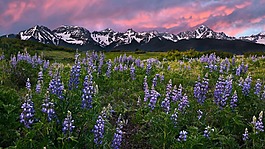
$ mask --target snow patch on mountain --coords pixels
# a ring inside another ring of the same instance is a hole
[[[179,34],[174,34],[166,32],[149,31],[145,32],[137,32],[132,29],[129,29],[125,32],[116,32],[110,28],[100,31],[94,31],[90,33],[87,29],[77,26],[73,26],[63,25],[57,28],[52,31],[48,28],[44,26],[39,26],[37,25],[29,29],[22,31],[17,34],[21,40],[36,40],[43,43],[47,43],[52,44],[59,45],[61,40],[70,44],[83,45],[92,44],[104,48],[108,46],[113,47],[118,47],[118,46],[131,44],[133,42],[140,44],[146,44],[150,42],[155,37],[160,40],[168,40],[173,42],[177,42],[184,39],[188,40],[191,39],[201,39],[210,38],[224,40],[235,40],[236,38],[227,36],[224,32],[216,32],[204,25],[199,26],[191,30],[178,33]],[[262,32],[256,35],[246,36],[237,38],[238,39],[262,44],[265,44],[265,32]]]
[[[48,43],[58,45],[59,43],[59,41],[57,37],[53,34],[51,30],[44,26],[39,26],[37,25],[27,30],[21,31],[19,34],[21,40],[30,40],[28,39],[32,38],[39,41],[39,42],[46,43],[44,44]]]
[[[90,39],[90,32],[86,29],[82,27],[76,26],[70,26],[64,25],[59,27],[54,30],[53,31],[54,34],[60,39],[68,43],[72,44],[76,44],[83,45],[87,43],[89,43]]]

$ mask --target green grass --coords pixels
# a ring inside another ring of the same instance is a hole
[[[52,61],[50,62],[55,62],[69,63],[73,63],[74,61],[74,52],[60,51],[50,51],[45,50],[41,51],[43,54],[45,59],[48,59]],[[114,58],[118,57],[125,54],[128,56],[130,55],[134,57],[134,58],[138,58],[142,60],[152,58],[157,58],[157,59],[161,57],[163,55],[161,54],[166,54],[166,52],[148,52],[140,54],[133,52],[105,52],[106,59],[110,59],[114,60]],[[86,52],[80,52],[81,54],[81,58],[84,58]]]
[[[52,62],[56,61],[59,62],[67,62],[65,63],[69,62],[71,63],[74,61],[71,61],[71,59],[74,60],[74,52],[60,51],[44,51],[46,50],[42,51],[43,54],[45,59],[49,59],[53,61]]]
[[[148,52],[140,54],[138,54],[134,52],[106,52],[105,54],[107,59],[114,59],[114,58],[119,56],[122,55],[126,54],[127,56],[132,55],[133,57],[141,59],[141,60],[151,58],[158,58],[162,55],[161,54],[167,53],[165,52]]]
[[[136,67],[136,62],[128,61],[121,63],[114,63],[113,59],[121,55],[131,55],[142,60],[149,58],[162,58],[161,54],[166,58],[168,53],[154,52],[149,52],[142,54],[137,54],[133,52],[106,52],[102,67],[98,69],[100,62],[99,58],[93,61],[93,66],[88,66],[88,62],[81,65],[78,88],[69,89],[70,74],[74,68],[74,52],[56,51],[43,51],[43,57],[51,60],[50,68],[43,70],[43,78],[42,89],[40,93],[35,92],[38,75],[41,65],[34,66],[26,61],[19,61],[15,68],[11,66],[9,59],[0,61],[0,110],[1,114],[0,123],[0,147],[21,148],[111,148],[114,133],[119,126],[117,122],[119,115],[122,115],[119,123],[123,123],[122,148],[245,148],[264,148],[264,132],[255,133],[256,129],[251,123],[254,115],[258,119],[260,111],[264,110],[265,102],[260,96],[254,94],[256,80],[261,78],[264,87],[265,59],[258,59],[254,61],[249,58],[237,57],[236,65],[231,65],[228,72],[220,73],[218,69],[211,71],[204,66],[208,65],[192,59],[176,59],[153,64],[149,74],[146,74],[147,61],[143,63],[144,67]],[[222,75],[225,79],[232,74],[232,93],[228,95],[225,106],[221,108],[215,102],[214,94],[218,78]],[[20,114],[24,111],[21,107],[27,97],[31,97],[35,107],[34,122],[30,128],[26,128],[23,124],[19,122]],[[205,102],[201,105],[194,96],[194,86],[197,81],[200,81],[208,73],[209,87]],[[92,77],[92,81],[87,82],[95,89],[92,95],[92,109],[82,109],[81,107],[85,76]],[[161,106],[163,102],[168,97],[169,80],[172,80],[172,90],[176,85],[176,90],[180,90],[179,85],[183,86],[180,100],[174,101],[170,92],[170,110],[167,114]],[[101,146],[95,144],[93,130],[99,115],[104,116],[105,128]],[[54,103],[56,115],[52,121],[47,121],[47,114],[42,112],[43,103],[46,98],[47,90],[50,90],[50,101]],[[148,89],[159,93],[154,109],[150,108],[150,98],[144,102],[145,93],[143,87],[145,75],[147,78]],[[62,100],[49,89],[51,80],[59,78],[63,83]],[[69,110],[75,125],[73,132],[64,134],[62,130],[63,124]],[[248,95],[243,95],[242,87],[238,86],[240,78],[245,79],[249,73],[252,77],[251,88]],[[243,60],[249,67],[248,72],[239,76],[235,75],[235,71]],[[237,108],[230,109],[230,101],[235,90],[238,96]],[[177,141],[182,130],[188,131],[187,141]],[[185,94],[190,104],[182,110],[179,109]],[[243,141],[241,137],[247,127],[249,135],[248,141]],[[204,131],[207,126],[211,127],[209,139],[203,136]],[[106,74],[109,66],[106,61],[112,59],[110,78]],[[26,79],[30,77],[31,90],[25,89]],[[131,76],[131,65],[135,66],[135,80]],[[175,112],[178,116],[175,124],[171,117]],[[203,111],[202,119],[198,119],[198,109]],[[121,66],[126,66],[128,70],[113,70]],[[85,57],[85,53],[81,52],[80,62]],[[218,67],[224,59],[215,62]],[[61,62],[54,66],[52,62]],[[265,90],[262,86],[262,94]],[[168,66],[172,67],[169,71]]]

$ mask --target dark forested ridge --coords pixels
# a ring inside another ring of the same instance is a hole
[[[199,51],[206,51],[213,50],[223,52],[229,52],[235,54],[242,54],[252,52],[265,52],[265,45],[246,41],[238,40],[231,40],[209,39],[197,39],[181,40],[177,42],[173,42],[168,40],[162,40],[158,38],[154,38],[147,44],[142,44],[135,42],[137,41],[132,41],[131,44],[126,45],[122,45],[117,47],[111,44],[105,48],[98,47],[89,45],[71,45],[66,43],[59,46],[57,46],[50,44],[45,44],[30,40],[26,41],[21,40],[16,38],[0,38],[0,48],[11,54],[13,50],[23,50],[25,47],[29,50],[59,50],[72,52],[78,49],[84,51],[92,50],[96,51],[100,50],[105,51],[132,51],[141,50],[146,52],[151,51],[164,52],[173,50],[186,51],[192,49]]]

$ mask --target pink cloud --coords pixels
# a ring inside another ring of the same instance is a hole
[[[1,11],[0,16],[0,26],[6,30],[7,28],[11,29],[15,27],[20,31],[22,25],[26,26],[34,24],[51,25],[47,27],[56,27],[62,24],[79,25],[92,30],[97,29],[101,30],[107,27],[118,29],[132,28],[137,29],[143,29],[147,30],[152,29],[160,29],[160,31],[174,30],[176,34],[184,29],[189,29],[199,25],[204,24],[215,30],[227,32],[228,34],[232,35],[238,34],[235,32],[242,32],[243,26],[251,28],[253,24],[261,24],[264,20],[264,14],[259,14],[263,11],[258,11],[254,13],[250,13],[259,6],[265,3],[265,0],[260,0],[257,4],[251,1],[229,1],[227,0],[223,2],[217,1],[209,1],[205,2],[197,1],[182,1],[177,3],[173,0],[171,0],[150,4],[149,2],[137,0],[131,1],[99,0],[70,0],[41,0],[43,1],[27,0],[23,1],[18,0],[7,3],[5,9]],[[248,13],[243,12],[248,11]]]
[[[237,8],[241,9],[246,7],[252,4],[251,3],[250,1],[244,1],[244,2],[236,5],[236,9]]]
[[[21,1],[16,1],[12,2],[7,5],[7,9],[1,14],[0,15],[0,22],[3,27],[9,28],[12,24],[20,21],[25,12],[36,7],[37,6],[33,3],[29,2],[28,3]]]
[[[140,12],[132,18],[128,19],[124,18],[120,19],[113,19],[112,22],[117,25],[130,27],[133,26],[140,26],[143,28],[157,28],[162,27],[166,29],[170,29],[171,28],[180,26],[183,24],[188,24],[187,29],[191,27],[194,27],[204,23],[205,22],[211,17],[221,16],[225,16],[229,15],[234,12],[236,8],[235,7],[221,6],[216,6],[209,9],[196,9],[194,8],[198,6],[193,5],[195,6],[189,7],[187,8],[178,6],[166,8],[156,11],[150,12],[142,11]],[[223,22],[218,26],[224,25],[224,23],[227,27],[229,23]]]
[[[256,24],[254,23],[258,23],[264,18],[253,18],[255,19],[251,19],[250,22],[251,23]]]
[[[68,17],[72,17],[81,15],[83,9],[88,9],[93,6],[93,7],[97,7],[102,1],[103,0],[88,0],[90,1],[84,0],[59,0],[61,1],[55,0],[49,0],[44,3],[43,9],[45,13],[43,13],[44,18],[47,18],[53,15],[63,14],[67,13],[71,13],[73,15]]]
[[[134,18],[130,19],[115,19],[117,20],[113,19],[112,21],[113,23],[121,26],[128,26],[128,27],[140,25],[144,24],[148,24],[148,26],[155,26],[149,22],[153,21],[152,20],[150,15],[146,12],[139,12]]]

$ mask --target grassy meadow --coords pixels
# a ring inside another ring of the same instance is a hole
[[[264,148],[265,144],[264,122],[263,113],[265,105],[265,57],[253,55],[246,56],[230,55],[226,53],[203,53],[191,51],[183,52],[98,52],[38,50],[35,55],[24,50],[20,52],[15,51],[11,54],[6,55],[4,51],[0,52],[0,109],[1,113],[0,124],[0,147],[7,148],[120,148],[231,148]]]

